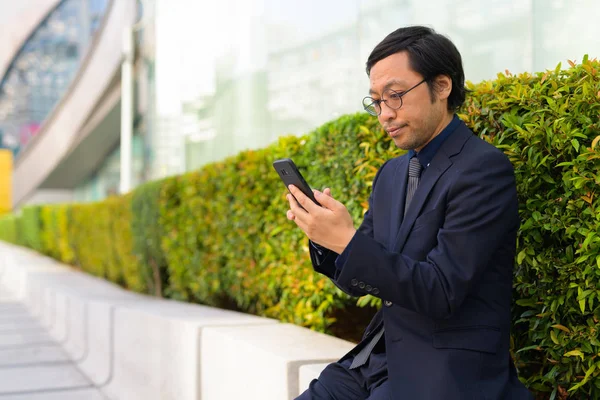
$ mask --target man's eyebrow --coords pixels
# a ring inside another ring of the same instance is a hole
[[[389,81],[388,81],[384,87],[383,88],[382,92],[390,88],[391,86],[396,85],[404,85],[407,83],[406,82],[400,79],[393,79]],[[370,87],[369,94],[370,95],[372,95],[377,93],[376,91],[371,88]]]

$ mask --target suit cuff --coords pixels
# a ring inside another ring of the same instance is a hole
[[[328,259],[332,253],[335,257],[338,254],[320,245],[309,240],[310,253],[311,259],[314,265],[318,267],[322,267],[326,265],[328,261],[331,265],[333,263]]]
[[[367,242],[374,241],[374,239],[357,231],[342,253],[338,257],[335,262],[336,272],[336,282],[345,292],[355,296],[362,296],[370,294],[377,297],[380,293],[380,288],[365,284],[364,279],[357,278],[361,275],[365,274],[364,268],[362,274],[355,274],[356,270],[355,261],[362,258],[362,250],[365,246],[365,238]],[[351,255],[353,248],[359,253]],[[353,274],[351,279],[347,278],[349,274]],[[346,272],[342,270],[347,266]]]
[[[341,271],[341,270],[345,264],[351,251],[352,243],[353,240],[351,240],[344,250],[337,258],[334,263],[337,270]]]
[[[309,239],[309,243],[312,247],[317,252],[318,256],[322,257],[329,250],[322,246],[317,244],[310,240]]]
[[[359,231],[356,231],[354,235],[344,250],[337,258],[335,261],[336,270],[337,269],[340,273],[347,261],[354,245],[359,235]]]

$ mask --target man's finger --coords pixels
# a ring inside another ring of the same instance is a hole
[[[308,235],[307,231],[308,229],[307,225],[302,219],[295,216],[295,218],[293,218],[293,222],[307,235]],[[300,210],[304,212],[304,211],[300,209]]]
[[[336,200],[330,195],[325,195],[327,194],[317,191],[315,191],[315,197],[317,201],[321,204],[321,206],[327,209],[332,210],[339,208],[342,204]]]
[[[308,214],[299,204],[296,200],[291,194],[287,194],[286,196],[290,206],[290,210],[297,220],[297,218],[305,218]]]
[[[290,191],[303,208],[309,213],[313,213],[318,211],[319,206],[316,204],[301,191],[293,185],[290,185],[289,188]]]
[[[323,194],[324,194],[331,197],[331,190],[329,188],[325,188],[323,192]],[[313,189],[313,194],[315,194],[315,197],[316,195],[318,191],[319,190]]]

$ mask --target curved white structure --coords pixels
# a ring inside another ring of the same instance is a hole
[[[0,46],[0,78],[4,76],[8,68],[20,49],[30,36],[50,12],[59,4],[60,0],[22,0],[11,6],[3,6],[12,9],[0,17],[0,23],[2,26],[2,46]]]
[[[24,149],[16,160],[13,181],[13,206],[18,207],[28,200],[44,182],[61,164],[90,131],[86,127],[95,115],[96,108],[101,109],[106,99],[115,97],[112,93],[117,86],[122,57],[121,45],[124,29],[130,29],[136,18],[136,0],[112,0],[102,25],[94,39],[85,58],[81,63],[78,73],[67,91],[52,112],[45,120],[37,135]],[[79,160],[83,169],[84,160]]]

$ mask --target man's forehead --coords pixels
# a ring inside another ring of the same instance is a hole
[[[369,93],[372,94],[377,93],[380,91],[382,92],[391,87],[396,86],[406,86],[408,82],[404,79],[399,77],[393,77],[385,80],[378,81],[378,80],[371,78],[370,81],[370,86]]]
[[[390,55],[376,62],[371,68],[369,75],[371,88],[380,88],[388,85],[393,80],[397,81],[398,84],[405,84],[410,81],[415,73],[411,67],[409,55],[406,51],[402,51]]]

